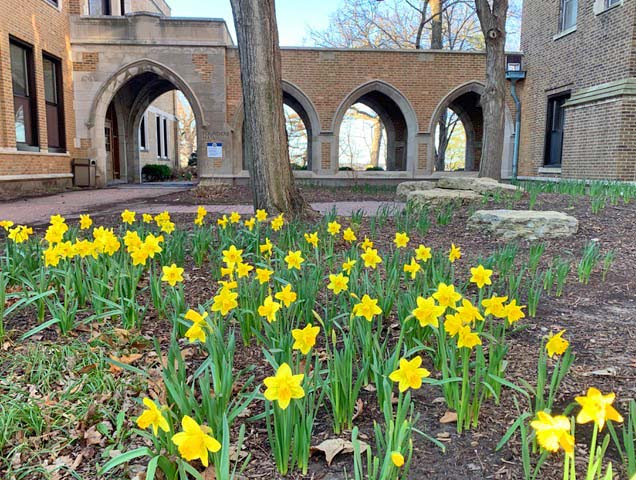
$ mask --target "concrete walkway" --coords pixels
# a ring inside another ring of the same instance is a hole
[[[11,220],[18,224],[36,225],[48,222],[51,215],[60,214],[69,219],[77,218],[81,213],[88,213],[95,217],[120,213],[126,208],[137,212],[154,214],[166,211],[173,213],[196,213],[197,205],[186,205],[164,204],[148,201],[157,199],[162,196],[188,190],[185,186],[166,186],[150,188],[146,186],[133,187],[129,185],[125,187],[116,187],[94,190],[76,191],[43,197],[27,198],[10,202],[0,202],[0,220]],[[401,210],[405,204],[399,202],[355,201],[312,203],[311,207],[322,213],[328,213],[335,207],[337,215],[348,216],[360,210],[366,216],[375,215],[379,208],[388,208],[392,210]],[[203,204],[210,214],[223,214],[235,211],[243,215],[253,214],[253,206],[244,204],[230,205],[211,205]]]

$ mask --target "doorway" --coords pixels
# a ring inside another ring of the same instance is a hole
[[[118,132],[117,118],[113,104],[111,103],[107,111],[105,122],[105,147],[107,158],[107,163],[111,168],[111,174],[109,180],[121,180],[120,154]]]
[[[546,143],[544,159],[544,166],[551,167],[557,168],[561,166],[565,115],[564,104],[570,97],[570,92],[548,98],[548,107],[546,127]]]

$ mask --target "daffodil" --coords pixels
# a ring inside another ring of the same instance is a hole
[[[160,245],[164,240],[164,238],[162,235],[156,236],[152,234],[148,234],[144,240],[142,248],[145,248],[150,258],[154,258],[155,254],[161,253],[163,249]]]
[[[358,262],[355,260],[350,260],[348,257],[347,259],[342,265],[342,267],[343,271],[347,273],[347,275],[351,275],[351,271],[353,267]]]
[[[517,305],[516,300],[512,299],[504,308],[504,313],[510,325],[525,317],[525,313],[521,310],[526,307]]]
[[[404,457],[400,452],[394,451],[390,454],[391,460],[395,467],[399,468],[403,467],[405,461]]]
[[[364,317],[367,321],[371,322],[374,316],[382,314],[382,309],[377,305],[378,301],[377,299],[372,299],[369,295],[365,294],[359,303],[355,304],[353,308],[353,315],[356,317]]]
[[[343,235],[343,239],[348,242],[351,243],[357,240],[357,238],[354,232],[351,228],[352,227],[349,227],[344,230]]]
[[[273,231],[277,231],[281,229],[284,224],[284,217],[282,213],[272,219],[271,225]]]
[[[55,215],[50,216],[50,224],[53,225],[57,225],[64,224],[66,220],[65,219],[64,217],[59,214],[55,214]]]
[[[267,213],[265,210],[261,209],[257,209],[255,213],[255,217],[258,222],[265,222],[267,219],[268,214]]]
[[[235,224],[240,222],[241,216],[239,213],[234,211],[235,212],[231,212],[230,217],[229,216],[230,223]]]
[[[394,240],[394,244],[396,245],[396,248],[404,248],[407,246],[410,239],[406,233],[407,232],[396,232]]]
[[[217,225],[224,229],[227,227],[228,221],[227,215],[223,215],[222,217],[217,219]]]
[[[610,393],[605,395],[600,391],[594,387],[590,387],[587,392],[586,396],[579,396],[575,397],[576,402],[582,407],[576,418],[576,423],[583,424],[590,422],[595,422],[598,426],[600,432],[602,430],[607,420],[618,422],[623,422],[623,418],[617,410],[612,405],[615,399],[615,393]]]
[[[457,314],[464,324],[473,324],[477,320],[483,321],[484,319],[480,312],[469,300],[464,298],[462,301],[462,305],[456,308]]]
[[[189,342],[193,343],[197,340],[202,343],[205,342],[206,337],[205,332],[206,323],[205,320],[208,316],[207,311],[201,314],[191,309],[185,314],[185,319],[194,323],[189,328],[185,333],[185,337],[188,338]]]
[[[464,325],[459,315],[455,314],[449,314],[445,315],[444,328],[447,334],[451,337],[453,337],[458,334],[460,330]]]
[[[142,219],[143,223],[147,224],[152,223],[153,219],[153,217],[151,214],[145,213],[143,214],[142,215]]]
[[[306,242],[311,245],[315,248],[318,246],[319,239],[317,231],[312,233],[305,233],[304,236]]]
[[[155,436],[157,436],[159,428],[164,432],[168,432],[170,428],[168,422],[161,412],[161,411],[153,401],[148,398],[144,398],[142,403],[146,406],[146,410],[137,418],[136,423],[138,427],[144,430],[151,426]]]
[[[410,263],[403,265],[403,269],[405,273],[409,273],[412,280],[416,278],[417,272],[421,271],[421,267],[415,258],[411,258],[411,259]]]
[[[224,316],[228,314],[232,310],[238,306],[237,297],[238,299],[238,293],[233,291],[229,288],[223,287],[213,299],[213,304],[211,308],[212,312],[220,312]]]
[[[477,345],[481,345],[482,342],[477,333],[472,331],[469,326],[464,326],[459,329],[458,336],[457,344],[458,348],[467,347],[465,348],[472,349]]]
[[[481,289],[486,285],[491,285],[492,283],[490,278],[493,272],[491,269],[486,269],[481,264],[476,267],[470,269],[471,275],[470,282],[475,283],[477,287]]]
[[[128,224],[133,224],[135,221],[136,213],[127,209],[121,213],[122,222]]]
[[[28,240],[29,235],[33,234],[33,228],[22,225],[17,226],[9,229],[8,238],[12,240],[18,244],[22,243]]]
[[[163,266],[162,269],[163,272],[162,281],[169,283],[171,286],[175,286],[179,282],[183,282],[183,276],[184,268],[177,267],[174,263],[169,266]]]
[[[292,335],[295,341],[292,348],[296,350],[300,350],[303,355],[307,355],[316,342],[316,338],[320,331],[320,326],[313,326],[310,322],[305,328],[301,329],[292,329]]]
[[[83,230],[89,229],[92,225],[93,221],[92,220],[88,214],[83,214],[81,215],[80,216],[80,229]]]
[[[538,444],[544,449],[551,452],[556,452],[561,448],[568,454],[573,454],[575,443],[573,435],[571,435],[571,427],[570,420],[565,416],[561,415],[553,416],[543,411],[537,413],[537,419],[531,422],[531,426],[536,432]]]
[[[485,307],[484,315],[491,315],[497,318],[506,318],[506,313],[504,303],[508,300],[507,296],[498,297],[493,295],[492,297],[482,300],[482,306]]]
[[[430,376],[430,372],[426,368],[421,368],[422,359],[419,355],[411,359],[401,358],[399,362],[399,368],[389,375],[389,379],[398,383],[399,392],[403,392],[410,388],[415,390],[421,387],[423,378]]]
[[[266,238],[264,243],[259,245],[259,251],[262,255],[267,256],[271,256],[273,249],[273,245],[269,239],[270,238]]]
[[[301,254],[302,252],[299,250],[295,251],[289,251],[287,256],[284,259],[287,264],[288,270],[295,269],[301,270],[301,264],[305,261]]]
[[[419,321],[421,327],[431,326],[437,328],[439,327],[439,317],[446,311],[446,307],[436,304],[434,299],[431,297],[425,299],[422,297],[418,297],[416,301],[418,306],[412,311],[413,316]]]
[[[14,223],[13,221],[9,220],[2,220],[4,221],[0,221],[0,227],[4,228],[6,232],[7,230],[8,232],[9,228],[13,227]]]
[[[360,245],[361,250],[365,250],[369,248],[373,248],[374,243],[366,236],[365,235],[364,240]]]
[[[236,265],[236,269],[238,277],[239,278],[243,278],[249,275],[249,274],[254,268],[253,266],[247,263],[245,263],[241,262]]]
[[[329,290],[333,291],[334,294],[338,294],[343,291],[347,291],[348,287],[349,278],[341,273],[335,275],[330,273],[329,278],[329,282],[327,286]]]
[[[454,285],[448,285],[442,282],[438,286],[437,291],[433,294],[433,298],[435,298],[441,306],[446,307],[455,308],[456,304],[461,298],[461,294],[455,291]]]
[[[291,303],[295,302],[297,298],[297,294],[293,291],[291,284],[286,284],[280,291],[275,294],[275,298],[284,304],[288,308],[290,307]]]
[[[337,221],[333,221],[328,223],[327,229],[328,233],[334,236],[338,234],[340,232],[341,226]]]
[[[292,399],[299,399],[304,397],[305,393],[301,384],[305,375],[301,374],[293,375],[291,369],[287,363],[283,363],[276,372],[275,376],[265,378],[264,383],[267,388],[264,393],[265,398],[270,401],[277,401],[280,408],[284,410],[288,407]]]
[[[229,267],[242,262],[242,257],[243,249],[237,249],[235,245],[231,245],[228,249],[222,251],[223,260]]]
[[[377,249],[369,248],[364,251],[361,257],[364,262],[364,266],[367,268],[375,269],[378,264],[382,262],[382,258],[378,254]]]
[[[416,258],[419,261],[425,262],[432,258],[431,250],[430,248],[423,245],[419,245],[415,250]]]
[[[245,220],[244,225],[249,229],[247,230],[252,231],[255,225],[256,219],[255,217],[252,217],[247,220]]]
[[[268,283],[270,279],[274,272],[271,270],[265,268],[261,269],[262,268],[257,268],[256,271],[256,277],[258,280],[260,284]]]
[[[276,321],[276,313],[281,309],[281,304],[273,300],[272,296],[268,295],[264,300],[263,304],[258,307],[258,314],[261,316],[266,318],[269,323]]]
[[[182,427],[183,431],[176,434],[172,437],[172,441],[178,448],[179,453],[185,460],[190,461],[200,459],[204,467],[207,467],[209,463],[209,452],[216,453],[221,449],[221,445],[216,439],[211,436],[212,432],[210,428],[206,426],[201,426],[193,419],[187,415],[182,418]]]
[[[455,244],[453,243],[449,252],[448,258],[451,263],[453,263],[457,260],[461,258],[461,251],[460,247],[455,246]]]
[[[562,336],[565,332],[565,330],[561,330],[561,331],[557,333],[550,336],[545,346],[548,354],[551,359],[555,355],[562,355],[567,349],[569,345],[568,341],[562,338]]]

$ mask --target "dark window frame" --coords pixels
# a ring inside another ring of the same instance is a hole
[[[141,151],[148,151],[147,132],[146,114],[144,113],[141,118],[139,130],[139,147]]]
[[[163,158],[167,158],[169,157],[168,152],[168,131],[167,133],[168,122],[167,118],[163,117]]]
[[[622,0],[605,0],[605,8],[608,9],[615,6],[620,5],[622,2]]]
[[[563,138],[564,138],[563,125],[561,127],[561,148],[560,163],[548,163],[551,158],[550,152],[551,144],[551,137],[552,127],[555,120],[554,117],[554,108],[556,103],[561,99],[565,101],[571,97],[571,91],[568,90],[547,96],[547,99],[544,148],[543,163],[542,167],[547,168],[561,168],[562,164]],[[565,114],[563,114],[561,118],[564,125],[565,119]]]
[[[158,115],[156,115],[156,129],[157,151],[157,158],[161,158],[162,148],[161,122],[161,117]]]
[[[19,142],[16,135],[16,147],[18,150],[31,151],[40,151],[39,132],[39,127],[37,101],[38,101],[35,75],[34,52],[34,47],[30,44],[12,36],[9,36],[10,47],[12,45],[21,49],[25,52],[25,66],[26,84],[28,91],[26,96],[13,94],[14,108],[14,117],[15,111],[16,97],[24,99],[27,99],[30,129],[31,141]],[[12,82],[12,90],[14,89]]]
[[[45,0],[46,2],[59,9],[60,5],[59,4],[59,0]]]
[[[61,59],[47,52],[42,52],[43,68],[44,73],[44,62],[47,61],[51,63],[54,67],[56,95],[56,103],[54,104],[50,103],[46,98],[46,89],[45,92],[45,108],[49,106],[55,106],[57,111],[58,135],[59,146],[54,146],[48,145],[48,150],[58,153],[62,153],[66,152],[66,134],[64,108],[63,75]],[[48,131],[48,122],[47,124],[47,133]]]

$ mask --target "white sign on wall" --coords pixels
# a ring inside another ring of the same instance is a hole
[[[210,158],[222,158],[223,156],[223,144],[219,142],[209,142],[211,143],[207,143],[207,157]]]

